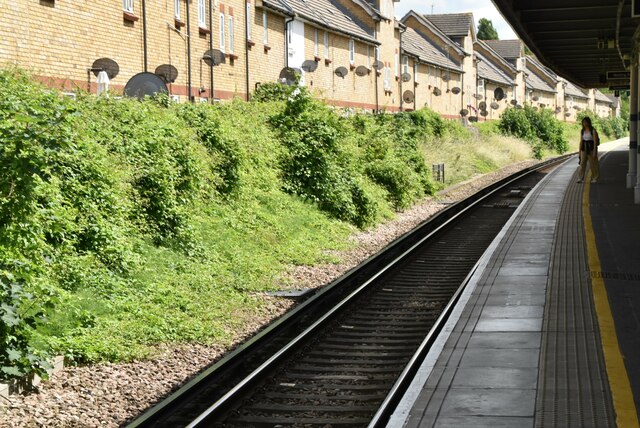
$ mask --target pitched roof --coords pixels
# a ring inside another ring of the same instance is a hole
[[[597,89],[595,91],[595,101],[598,102],[609,104],[613,104],[613,101],[606,95]]]
[[[518,39],[511,40],[483,40],[487,44],[502,57],[508,60],[514,59],[523,56],[524,50],[522,41]]]
[[[508,86],[513,86],[516,84],[515,79],[501,68],[495,64],[489,56],[476,51],[476,57],[480,60],[477,64],[477,69],[478,77],[489,81]]]
[[[461,70],[461,65],[455,62],[438,46],[428,38],[423,36],[413,28],[408,26],[402,38],[402,50],[407,53],[418,58],[422,62],[428,63],[449,69],[457,70]]]
[[[422,15],[431,22],[441,31],[448,36],[465,36],[469,33],[469,29],[473,26],[473,17],[472,13],[469,12],[465,13],[441,14],[428,14]]]
[[[589,99],[589,95],[585,94],[583,90],[572,83],[568,81],[564,81],[566,82],[565,91],[565,96],[570,96],[578,98],[587,99]]]
[[[291,16],[295,14],[308,21],[337,32],[345,34],[367,41],[377,44],[381,44],[375,38],[373,25],[367,25],[360,21],[353,13],[336,1],[328,0],[263,0],[263,4],[268,7],[279,11],[287,15]]]

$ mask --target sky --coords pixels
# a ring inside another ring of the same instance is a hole
[[[517,37],[511,28],[498,11],[490,0],[401,0],[395,6],[396,16],[399,18],[403,17],[409,10],[413,10],[419,13],[425,14],[430,14],[433,6],[433,13],[437,14],[450,13],[472,12],[474,17],[476,28],[480,18],[486,18],[492,21],[494,27],[497,31],[500,39],[513,39]]]

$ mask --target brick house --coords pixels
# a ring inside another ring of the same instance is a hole
[[[478,110],[480,116],[489,119],[497,119],[500,115],[510,104],[510,100],[513,99],[516,89],[516,83],[518,72],[515,67],[500,56],[488,45],[479,39],[474,45],[474,49],[476,58],[478,83],[478,96],[475,106]]]

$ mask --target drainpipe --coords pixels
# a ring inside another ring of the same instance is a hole
[[[399,52],[398,59],[399,63],[398,66],[400,69],[401,72],[402,70],[403,55],[402,46],[402,36],[405,31],[406,31],[406,27],[404,30],[401,27],[399,30]],[[403,99],[402,88],[403,86],[402,73],[400,73],[399,91],[400,101],[400,111],[403,111]]]
[[[143,30],[143,58],[144,72],[148,72],[148,59],[147,36],[147,30],[146,7],[146,1],[142,0],[142,8]]]
[[[462,70],[460,75],[461,77],[461,92],[460,90],[461,96],[461,111],[465,108],[464,101],[464,92],[465,94],[464,85],[464,74],[465,76],[464,70]]]
[[[246,88],[246,100],[249,101],[250,99],[250,86],[249,63],[249,27],[251,24],[249,17],[248,10],[251,6],[248,9],[247,5],[251,4],[246,2],[246,0],[245,1],[245,66],[246,74],[245,72]]]
[[[627,188],[632,188],[636,185],[637,167],[637,163],[638,119],[638,66],[637,59],[634,59],[634,63],[631,65],[630,80],[630,88],[629,105],[630,109],[629,120],[629,165],[627,177]]]
[[[419,63],[417,58],[414,58],[413,89],[413,94],[414,98],[413,103],[414,107],[414,111],[418,111],[417,94],[416,70],[419,71],[419,67]],[[416,64],[418,64],[417,68],[415,63]]]
[[[213,49],[213,0],[209,0],[209,29],[211,32],[209,35],[209,47],[211,53]],[[210,103],[213,104],[215,96],[214,95],[214,78],[213,73],[214,67],[212,59],[210,62]]]
[[[285,50],[284,54],[285,58],[285,67],[289,67],[288,55],[289,45],[289,40],[291,29],[289,28],[289,24],[295,20],[295,13],[290,19],[286,19],[285,22]]]
[[[187,0],[186,3],[186,16],[187,24],[186,22],[187,30],[187,58],[188,80],[188,96],[189,102],[194,102],[192,95],[192,81],[191,58],[191,51],[190,28],[190,12],[189,1]]]
[[[379,112],[379,96],[378,91],[379,93],[378,80],[378,67],[373,67],[375,68],[374,73],[375,73],[374,77],[375,87],[375,103],[376,109],[375,113],[378,114]],[[378,59],[376,57],[375,52],[377,51],[379,55],[379,44],[378,46],[374,46],[374,64],[378,65],[377,64]],[[377,41],[377,25],[379,25],[379,21],[378,23],[374,29],[374,37]]]

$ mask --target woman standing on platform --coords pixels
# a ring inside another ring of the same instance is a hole
[[[580,144],[579,148],[580,164],[579,177],[578,181],[579,183],[583,181],[585,174],[587,160],[590,166],[592,183],[596,183],[599,177],[598,146],[600,142],[597,131],[593,128],[590,117],[586,117],[582,119],[582,126]]]

